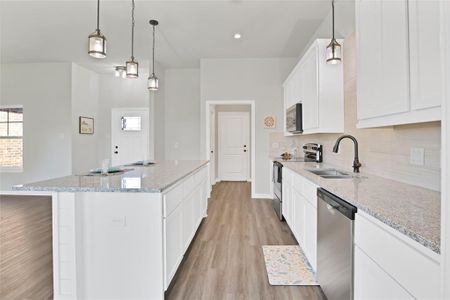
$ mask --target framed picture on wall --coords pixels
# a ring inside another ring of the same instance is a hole
[[[80,116],[79,119],[79,133],[82,134],[94,134],[94,118]]]

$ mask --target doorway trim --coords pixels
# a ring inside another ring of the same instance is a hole
[[[450,299],[450,287],[448,283],[450,279],[450,186],[447,184],[450,176],[450,89],[449,85],[450,81],[450,31],[449,27],[450,23],[450,2],[442,0],[441,3],[441,52],[443,60],[442,68],[443,78],[443,85],[444,95],[442,103],[441,138],[442,143],[441,168],[441,257],[441,295],[443,299]]]
[[[207,100],[205,103],[205,151],[205,156],[206,160],[209,160],[210,148],[211,148],[210,137],[210,105],[250,105],[251,109],[250,115],[251,139],[250,138],[251,148],[250,158],[251,164],[251,172],[250,176],[251,188],[251,198],[258,198],[255,192],[255,166],[256,140],[255,136],[256,132],[255,121],[255,100]]]

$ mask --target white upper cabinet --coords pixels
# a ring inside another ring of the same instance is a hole
[[[358,56],[357,61],[358,87],[357,91],[358,99],[358,119],[365,119],[382,116],[388,114],[405,112],[409,110],[408,97],[409,92],[408,73],[408,32],[406,14],[407,8],[406,1],[388,1],[360,0],[358,4],[357,24]]]
[[[439,29],[439,1],[432,1],[401,0],[395,1],[371,0],[356,0],[357,70],[358,127],[363,128],[384,126],[440,120],[441,84]]]
[[[439,107],[441,104],[441,100],[443,96],[442,91],[441,67],[442,63],[440,49],[440,2],[431,0],[427,1],[409,0],[409,15],[410,63],[411,95],[411,110],[417,110],[426,108]]]
[[[284,113],[291,106],[297,103],[302,103],[303,116],[302,117],[304,134],[321,133],[342,133],[344,129],[344,98],[343,69],[342,64],[332,65],[326,64],[325,51],[329,41],[328,39],[317,39],[309,48],[283,84],[284,94]],[[284,129],[285,135],[292,135]],[[341,44],[344,42],[339,40]]]
[[[318,60],[318,53],[314,47],[307,52],[303,58],[297,73],[301,75],[297,77],[300,88],[300,99],[302,103],[303,115],[303,130],[305,131],[319,128],[319,111],[318,74],[317,70]]]

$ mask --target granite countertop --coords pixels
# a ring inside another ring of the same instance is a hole
[[[161,161],[151,165],[143,166],[125,166],[122,168],[130,170],[119,174],[111,174],[107,176],[97,175],[73,175],[49,180],[14,186],[12,190],[23,191],[44,191],[67,192],[135,192],[158,193],[171,186],[188,175],[194,172],[209,162],[205,160],[176,160],[174,161]]]
[[[440,206],[441,200],[439,192],[364,173],[355,176],[351,179],[325,179],[308,171],[308,169],[335,168],[334,166],[309,162],[294,162],[272,159],[281,162],[284,166],[308,179],[318,185],[355,206],[360,210],[372,216],[391,227],[397,230],[435,252],[440,254]]]

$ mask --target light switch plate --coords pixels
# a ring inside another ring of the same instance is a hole
[[[423,166],[424,164],[424,158],[425,152],[424,148],[418,148],[414,147],[410,149],[410,164],[414,165]]]

